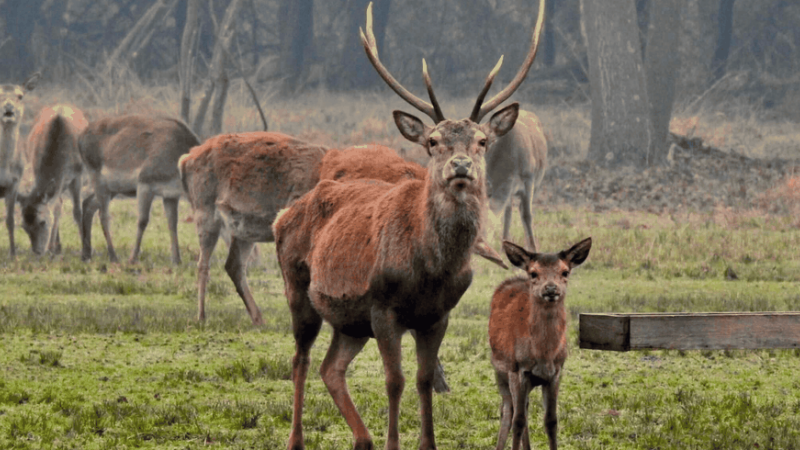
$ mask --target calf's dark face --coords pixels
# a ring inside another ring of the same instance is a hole
[[[50,220],[50,214],[45,204],[28,204],[23,199],[22,204],[22,228],[28,235],[31,241],[31,245],[32,251],[36,254],[43,254],[49,238]]]
[[[504,251],[512,264],[524,270],[527,274],[530,296],[533,302],[544,306],[562,303],[566,295],[568,280],[572,269],[585,262],[591,248],[591,238],[587,238],[566,250],[553,254],[529,252],[524,248],[508,241],[503,242]]]

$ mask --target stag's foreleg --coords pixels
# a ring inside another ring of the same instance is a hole
[[[392,310],[374,308],[371,315],[372,328],[383,362],[385,374],[385,381],[388,399],[388,426],[385,450],[399,450],[399,416],[400,402],[405,382],[401,364],[401,340],[404,330],[397,324],[396,315]],[[418,334],[417,339],[418,346],[421,338]]]
[[[331,344],[320,368],[320,373],[325,384],[340,412],[353,432],[354,444],[354,450],[373,450],[372,440],[368,430],[362,420],[349,394],[345,376],[348,365],[363,348],[369,337],[356,338],[345,335],[338,330],[334,330]]]
[[[446,380],[443,366],[437,356],[437,363],[435,371],[434,376],[433,388],[435,392],[440,393],[445,393],[451,391],[446,381]],[[416,341],[416,330],[410,330],[410,333]]]
[[[292,322],[293,332],[296,344],[296,352],[293,359],[293,365],[292,378],[294,386],[292,428],[288,443],[288,450],[299,450],[304,449],[302,421],[305,383],[310,362],[309,353],[322,325],[322,319],[312,306],[308,295],[309,275],[307,271],[283,272],[287,298],[292,316]]]
[[[439,349],[447,328],[448,319],[446,317],[431,328],[423,331],[418,330],[416,346],[418,366],[417,379],[417,389],[420,400],[421,419],[420,450],[431,450],[436,448],[433,424],[433,406],[432,394],[436,371],[439,364],[438,357]]]
[[[6,212],[6,223],[9,239],[9,253],[12,258],[15,257],[15,250],[14,229],[15,225],[14,218],[14,214],[16,198],[16,187],[11,187],[6,190],[5,196]]]
[[[155,193],[151,187],[146,184],[138,183],[136,194],[138,209],[138,215],[136,240],[129,259],[130,264],[138,262],[141,244],[144,232],[149,222],[151,206],[155,196]],[[102,208],[101,210],[101,218],[102,216]],[[111,245],[109,239],[109,246]]]
[[[166,216],[171,240],[171,245],[172,263],[175,265],[180,265],[181,261],[178,239],[178,233],[177,229],[178,221],[178,217],[179,197],[163,197],[162,199],[165,215]]]
[[[235,285],[237,292],[242,299],[254,325],[263,325],[263,320],[261,312],[254,300],[248,285],[246,275],[247,262],[251,251],[255,242],[241,240],[232,235],[228,258],[225,265],[226,271]]]

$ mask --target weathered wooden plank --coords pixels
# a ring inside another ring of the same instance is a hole
[[[680,349],[684,350],[707,349],[753,349],[776,348],[800,348],[800,312],[727,312],[723,313],[636,313],[580,314],[579,319],[580,348],[622,351],[648,349]],[[627,331],[625,325],[627,319]]]

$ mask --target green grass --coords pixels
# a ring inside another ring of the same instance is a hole
[[[222,267],[227,248],[220,242],[211,271],[207,324],[196,323],[195,265],[197,244],[193,223],[179,222],[183,265],[172,267],[162,208],[154,206],[139,265],[110,264],[96,223],[93,262],[81,263],[75,223],[63,221],[64,254],[55,258],[31,256],[26,235],[17,232],[19,254],[15,261],[8,259],[6,235],[0,239],[0,448],[44,449],[167,448],[283,448],[289,433],[292,403],[291,367],[294,345],[273,244],[262,245],[262,264],[249,270],[250,285],[268,324],[255,330]],[[800,235],[793,218],[744,212],[735,214],[685,212],[672,215],[613,212],[598,214],[568,207],[549,207],[538,210],[535,221],[540,246],[547,251],[558,251],[588,235],[595,241],[588,261],[574,275],[568,297],[571,353],[566,365],[559,405],[559,434],[561,449],[771,448],[796,450],[800,444],[800,352],[791,350],[731,351],[659,351],[612,353],[577,349],[577,313],[595,311],[740,311],[800,309],[800,261],[796,256]],[[435,396],[433,411],[439,448],[491,449],[499,426],[499,399],[490,362],[486,331],[490,296],[499,282],[513,273],[476,259],[474,283],[454,311],[440,354],[453,392]],[[308,449],[350,448],[351,434],[319,378],[318,369],[331,335],[326,325],[313,350],[305,407],[305,430]],[[387,405],[380,356],[374,343],[369,343],[348,370],[349,389],[379,448],[384,444]],[[418,402],[413,382],[416,366],[412,340],[405,338],[403,359],[406,383],[402,404],[400,429],[403,448],[416,448],[419,429]],[[121,259],[128,255],[135,233],[134,201],[112,201],[112,230]],[[538,390],[531,400],[531,436],[535,449],[546,446]],[[728,266],[738,274],[739,281],[725,280]],[[181,202],[181,218],[191,215],[187,204]],[[521,226],[514,225],[515,239],[522,240]],[[498,233],[490,239],[499,248]]]

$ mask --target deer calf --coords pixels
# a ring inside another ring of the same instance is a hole
[[[583,263],[588,256],[592,242],[590,237],[556,254],[534,253],[508,241],[504,241],[503,248],[511,263],[526,271],[526,276],[507,279],[496,289],[491,301],[489,324],[489,339],[499,392],[502,398],[501,423],[496,450],[503,450],[510,428],[512,432],[512,450],[519,450],[521,442],[524,449],[530,449],[527,421],[528,396],[533,387],[542,386],[545,413],[544,423],[551,450],[557,449],[557,424],[556,407],[562,367],[568,353],[566,333],[567,314],[564,303],[569,275],[573,268]]]
[[[32,251],[36,254],[42,254],[45,250],[60,254],[61,248],[59,230],[59,222],[62,204],[62,193],[69,190],[73,205],[73,218],[81,229],[81,186],[83,166],[77,144],[78,137],[88,124],[82,112],[74,107],[63,105],[43,108],[38,115],[28,137],[27,152],[28,168],[33,174],[33,187],[29,190],[19,192],[18,197],[22,212],[22,227],[30,238]]]
[[[23,158],[18,149],[19,133],[25,107],[23,100],[25,93],[34,89],[40,78],[40,73],[33,73],[22,85],[8,84],[0,84],[0,196],[5,197],[6,211],[6,222],[9,238],[9,250],[10,256],[15,257],[14,224],[14,212],[18,187],[23,171]]]
[[[180,264],[180,256],[177,238],[178,202],[183,192],[177,166],[178,159],[193,147],[199,145],[199,140],[184,123],[176,119],[138,115],[126,115],[93,121],[79,137],[79,150],[90,177],[93,193],[83,200],[82,237],[83,246],[82,257],[84,261],[91,259],[91,232],[93,216],[99,208],[101,225],[106,239],[109,257],[112,262],[118,261],[112,242],[110,227],[109,201],[118,195],[137,197],[138,205],[138,226],[136,240],[129,260],[132,264],[138,261],[142,237],[149,221],[151,204],[155,196],[162,197],[171,238],[173,264]]]

